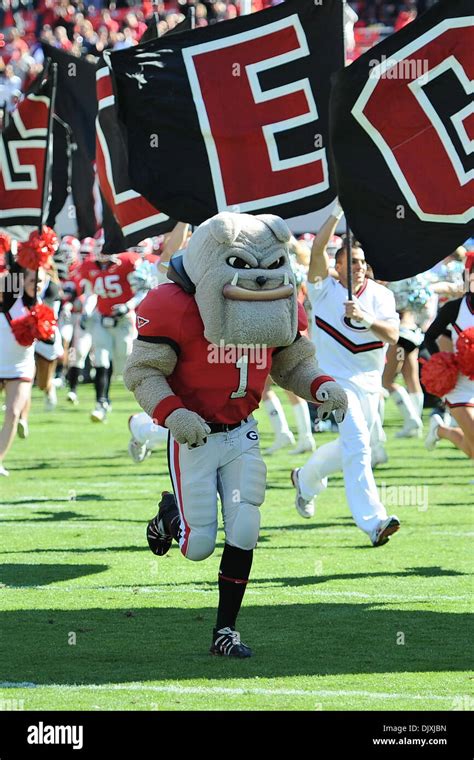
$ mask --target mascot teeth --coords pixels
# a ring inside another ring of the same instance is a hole
[[[288,273],[285,273],[284,277],[284,281],[283,285],[287,286],[289,283],[289,277]]]
[[[238,273],[236,273],[233,278],[231,282],[232,287],[233,286],[236,286],[238,283],[238,277],[239,277]]]

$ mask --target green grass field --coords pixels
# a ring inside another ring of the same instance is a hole
[[[127,419],[137,408],[126,390],[117,383],[113,389],[114,410],[105,426],[91,424],[87,413],[93,407],[91,386],[81,389],[81,406],[68,408],[63,389],[56,413],[43,413],[41,395],[35,390],[29,440],[16,440],[6,462],[11,477],[0,479],[1,560],[0,581],[0,710],[3,700],[21,700],[23,709],[178,710],[446,710],[474,708],[468,658],[473,637],[468,621],[471,593],[472,467],[463,454],[444,442],[430,455],[419,440],[394,440],[397,423],[390,401],[387,405],[388,464],[376,469],[377,480],[393,503],[387,509],[401,517],[402,529],[386,546],[374,550],[353,524],[345,502],[342,476],[334,477],[328,490],[319,499],[314,520],[301,520],[294,508],[289,473],[295,459],[284,452],[268,460],[268,491],[262,514],[261,539],[254,559],[253,574],[238,623],[243,638],[256,652],[252,659],[238,662],[208,655],[217,602],[216,579],[223,534],[219,534],[217,554],[200,564],[185,561],[175,545],[165,558],[153,558],[145,543],[145,526],[155,509],[161,490],[169,487],[165,448],[159,449],[142,465],[134,465],[127,455]],[[265,415],[259,413],[263,447],[272,440]],[[318,444],[329,440],[331,434],[317,435]],[[409,494],[411,503],[396,505]]]

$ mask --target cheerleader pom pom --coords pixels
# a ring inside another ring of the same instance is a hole
[[[18,344],[24,347],[30,347],[36,338],[36,318],[30,313],[25,316],[12,320],[10,326],[15,339]]]
[[[11,247],[11,239],[9,235],[5,233],[0,233],[0,255],[4,254],[9,252]]]
[[[474,380],[474,327],[469,327],[458,335],[456,347],[456,354],[459,371],[471,380]]]
[[[31,313],[35,321],[35,337],[40,340],[49,340],[54,337],[54,333],[57,322],[53,309],[45,304],[40,304],[33,307]]]
[[[449,352],[440,352],[432,355],[430,359],[423,365],[421,373],[421,380],[426,390],[431,394],[438,397],[442,397],[449,393],[455,386],[458,378],[459,371],[455,355]]]
[[[58,239],[54,231],[50,228],[44,225],[40,234],[38,231],[33,231],[30,235],[27,241],[19,244],[18,249],[17,260],[20,266],[26,269],[37,270],[41,267],[48,268],[51,266],[51,259],[58,247]]]

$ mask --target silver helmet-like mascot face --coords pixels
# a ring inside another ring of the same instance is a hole
[[[277,216],[266,214],[256,216],[226,212],[222,212],[200,225],[193,234],[183,255],[183,266],[195,289],[195,298],[204,326],[204,337],[213,344],[258,344],[272,347],[289,345],[294,341],[297,331],[297,311],[296,284],[289,260],[288,249],[291,234],[285,222]]]

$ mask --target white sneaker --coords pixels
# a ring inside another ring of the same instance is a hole
[[[314,516],[314,498],[327,488],[328,479],[326,477],[320,481],[316,492],[311,499],[308,499],[302,495],[298,474],[301,468],[296,468],[291,473],[291,481],[296,490],[295,505],[296,509],[301,516],[305,518],[310,518]]]
[[[430,451],[434,450],[436,446],[439,441],[438,431],[440,426],[443,425],[443,420],[441,416],[437,414],[433,414],[430,419],[428,435],[426,436],[424,444],[426,449]]]
[[[128,452],[133,461],[137,463],[141,463],[142,462],[151,455],[151,450],[148,449],[146,443],[142,444],[138,441],[132,437],[129,442],[128,447]]]
[[[293,435],[290,430],[287,432],[283,432],[279,434],[272,446],[265,450],[266,455],[270,456],[276,452],[281,449],[295,444],[295,440]]]
[[[76,392],[70,390],[67,394],[67,400],[76,407],[79,403],[79,400]]]
[[[44,407],[45,411],[52,411],[56,408],[57,404],[57,399],[56,386],[52,385],[45,398],[45,403]]]
[[[91,421],[99,423],[102,423],[106,421],[107,413],[108,412],[107,407],[105,403],[97,403],[95,408],[90,414]]]
[[[372,451],[371,464],[373,469],[379,465],[388,463],[388,455],[383,445],[379,443]]]
[[[2,466],[4,465],[0,465],[0,477],[2,476],[7,477],[9,476],[9,472]]]
[[[20,418],[18,422],[17,433],[19,438],[24,439],[28,438],[29,432],[29,430],[28,421]]]
[[[327,420],[318,420],[315,424],[314,430],[316,434],[317,433],[331,432],[332,430],[332,423],[330,419]]]
[[[394,514],[385,520],[380,522],[378,526],[372,532],[370,536],[373,546],[376,547],[382,546],[388,542],[391,535],[399,530],[400,526],[400,521]]]
[[[316,448],[316,444],[312,436],[308,436],[304,438],[299,440],[297,446],[288,453],[291,455],[295,455],[310,452],[314,452]]]
[[[423,425],[422,421],[419,419],[409,419],[405,424],[402,429],[395,433],[395,438],[409,438],[416,437],[421,438],[422,435]]]

